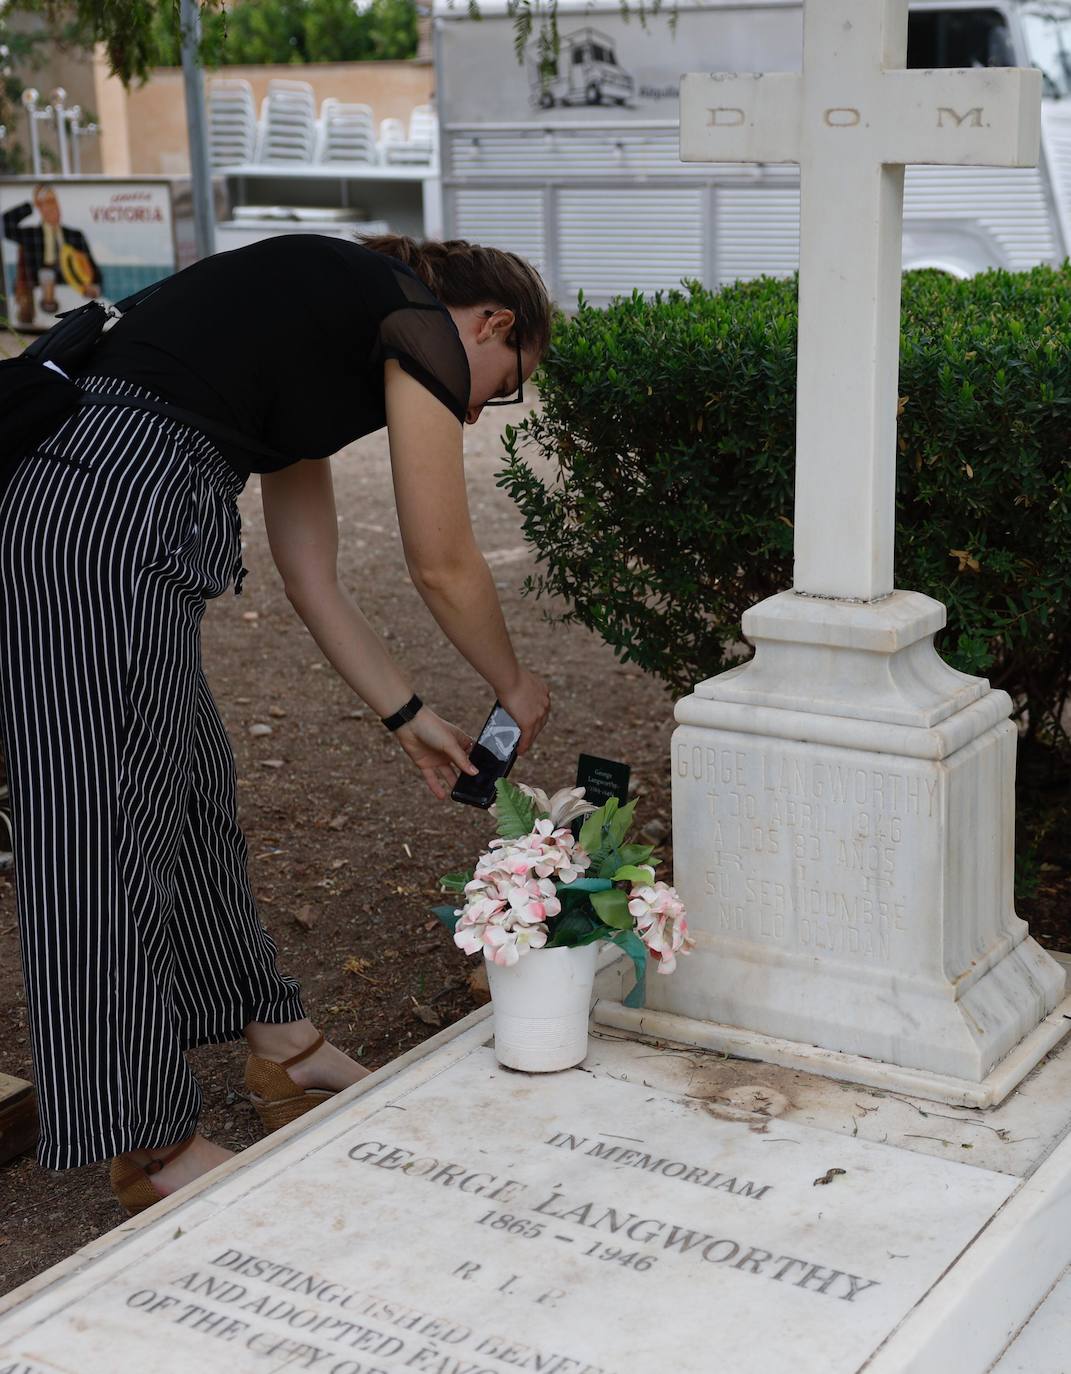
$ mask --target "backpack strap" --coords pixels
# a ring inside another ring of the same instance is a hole
[[[189,426],[227,445],[231,445],[272,460],[277,467],[287,465],[291,460],[255,439],[225,425],[169,403],[151,398],[129,397],[107,393],[85,392],[82,398],[81,405],[101,406],[105,405],[144,410],[160,414]]]
[[[62,361],[81,367],[89,366],[85,360],[103,329],[102,316],[117,318],[157,291],[163,283],[159,280],[108,307],[93,301],[60,314],[57,319],[78,314],[81,318],[78,325],[73,321],[64,328],[69,337],[68,348],[77,347],[73,359],[64,359],[62,348],[65,336],[47,331],[24,350],[22,357],[45,365],[50,345],[54,345],[62,362],[53,364],[67,377]],[[162,401],[95,392],[84,392],[79,405],[109,405],[155,412],[191,427],[224,445],[235,447],[271,460],[275,467],[287,465],[290,460],[257,440],[223,424]],[[83,320],[83,338],[75,341]]]
[[[142,300],[155,293],[162,285],[165,278],[150,284],[150,285],[115,303],[114,309],[124,313]]]

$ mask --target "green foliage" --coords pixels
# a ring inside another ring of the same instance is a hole
[[[203,6],[201,55],[205,66],[410,59],[415,53],[417,42],[417,15],[414,0],[375,0],[360,13],[351,0],[239,0],[217,8],[214,0],[212,6]],[[155,65],[179,65],[181,58],[178,13],[169,2],[158,6],[152,27]]]
[[[647,865],[654,852],[654,845],[622,845],[618,852],[624,865]]]
[[[455,929],[459,918],[458,913],[461,908],[447,905],[438,905],[431,908],[432,913],[451,931]]]
[[[0,174],[21,174],[31,170],[26,139],[26,118],[20,102],[25,87],[37,85],[36,75],[41,67],[45,66],[56,48],[65,51],[88,50],[85,28],[78,19],[59,7],[45,4],[43,0],[19,0],[20,3],[0,4],[0,122],[7,131],[0,143]],[[41,157],[47,169],[58,169],[58,160],[48,140],[42,140]],[[37,13],[45,17],[45,25],[10,23],[20,11],[24,14]],[[95,118],[92,111],[83,108],[83,116],[88,123]]]
[[[591,905],[604,925],[617,929],[626,929],[632,927],[633,919],[628,908],[628,897],[624,890],[616,887],[605,891],[591,894],[590,899]]]
[[[555,71],[560,54],[560,37],[557,0],[507,0],[506,12],[513,21],[515,58],[518,64],[523,64],[529,43],[535,44],[541,76],[545,81]],[[619,0],[618,12],[625,21],[635,18],[642,28],[647,29],[649,19],[662,16],[671,33],[676,30],[678,15],[676,4],[666,7],[665,0]],[[478,19],[482,17],[479,0],[467,0],[467,13],[470,18]]]
[[[641,867],[626,863],[613,874],[613,881],[628,881],[634,883],[649,884],[653,882],[654,872],[653,867]]]
[[[363,59],[372,55],[367,21],[364,16],[358,13],[351,0],[319,0],[314,4],[308,5],[304,25],[305,47],[308,55],[307,60],[313,62],[325,62]]]
[[[12,0],[6,11],[39,14],[45,18],[47,37],[63,48],[80,48],[88,54],[96,41],[103,44],[108,56],[112,72],[126,82],[145,79],[153,63],[155,51],[154,26],[158,11],[172,7],[177,20],[179,0]],[[0,13],[0,31],[6,15]]]
[[[737,661],[740,617],[748,606],[791,585],[796,353],[796,283],[764,278],[713,294],[695,285],[648,300],[636,293],[599,311],[583,305],[573,320],[559,319],[540,377],[542,411],[507,432],[505,465],[497,480],[516,501],[542,566],[525,591],[562,596],[570,609],[552,619],[579,622],[598,632],[622,661],[635,662],[678,694]],[[1071,402],[1071,265],[1016,274],[994,271],[960,282],[936,272],[910,273],[904,279],[898,437],[896,585],[928,593],[949,607],[940,651],[958,669],[987,676],[1027,710],[1030,730],[1055,736],[1071,682],[1071,477],[1067,439]]]
[[[373,51],[371,55],[378,60],[401,60],[411,58],[416,54],[418,39],[416,7],[412,0],[375,0],[368,14]]]
[[[496,796],[497,832],[500,838],[516,839],[529,835],[535,827],[536,815],[535,805],[532,799],[506,779],[500,777],[495,784]]]
[[[632,959],[636,983],[623,1000],[625,1006],[632,1008],[641,1008],[645,1005],[646,975],[648,959],[646,947],[634,930],[621,930],[611,937],[611,942],[623,950]]]

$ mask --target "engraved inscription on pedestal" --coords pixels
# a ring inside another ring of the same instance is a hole
[[[880,768],[873,759],[843,751],[819,750],[755,736],[743,748],[676,739],[673,760],[674,781],[683,808],[698,818],[688,828],[705,856],[702,891],[688,893],[692,904],[701,904],[701,928],[718,935],[792,951],[882,965],[909,958],[912,900],[935,857],[940,809],[939,780],[933,765],[901,759]]]

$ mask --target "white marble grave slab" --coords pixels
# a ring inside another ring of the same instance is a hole
[[[1020,1185],[1013,1176],[750,1111],[730,1120],[710,1103],[584,1068],[543,1078],[501,1070],[487,1047],[486,1023],[350,1096],[340,1108],[262,1148],[181,1203],[94,1246],[97,1258],[40,1280],[0,1318],[0,1367],[24,1374],[247,1373],[312,1369],[323,1374],[625,1374],[687,1374],[856,1370],[915,1307]]]
[[[1071,1042],[1063,1041],[1000,1106],[983,1111],[946,1106],[905,1094],[836,1081],[816,1074],[690,1048],[661,1046],[657,1052],[627,1034],[600,1027],[594,1031],[586,1066],[598,1073],[636,1083],[673,1096],[689,1098],[730,1119],[749,1111],[938,1157],[968,1167],[979,1167],[1028,1179],[1067,1134],[1071,1107]]]
[[[1066,1374],[1071,1367],[1071,1268],[1065,1273],[1003,1356],[993,1367],[993,1374]]]

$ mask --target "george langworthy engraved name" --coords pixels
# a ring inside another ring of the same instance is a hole
[[[934,108],[934,128],[989,128],[984,116],[984,106],[973,107],[962,112],[947,106]],[[707,127],[728,128],[753,126],[754,121],[749,121],[743,108],[727,106],[707,107]],[[822,122],[829,128],[853,128],[865,124],[863,113],[857,107],[829,107],[822,111]]]
[[[511,1225],[523,1244],[573,1243],[569,1234],[546,1233],[545,1220],[615,1237],[618,1248],[625,1242],[646,1247],[645,1269],[659,1257],[685,1256],[694,1261],[786,1283],[824,1297],[850,1302],[879,1285],[881,1281],[695,1227],[586,1199],[575,1199],[562,1190],[562,1185],[532,1187],[518,1180],[505,1178],[378,1141],[364,1141],[347,1151],[350,1161],[391,1171],[454,1191],[495,1199],[511,1208],[510,1213],[489,1212],[474,1221],[495,1231]],[[721,1176],[697,1168],[693,1178],[687,1178],[688,1164],[635,1152],[638,1158],[627,1162],[672,1177],[674,1163],[686,1172],[676,1175],[699,1186],[722,1187]],[[587,1144],[587,1138],[558,1132],[543,1143],[558,1149],[572,1150]],[[759,1200],[767,1185],[756,1192],[749,1183],[744,1190],[734,1178],[730,1191]],[[480,1263],[465,1261],[454,1273],[465,1279],[481,1268]],[[608,1158],[601,1150],[597,1158]]]

